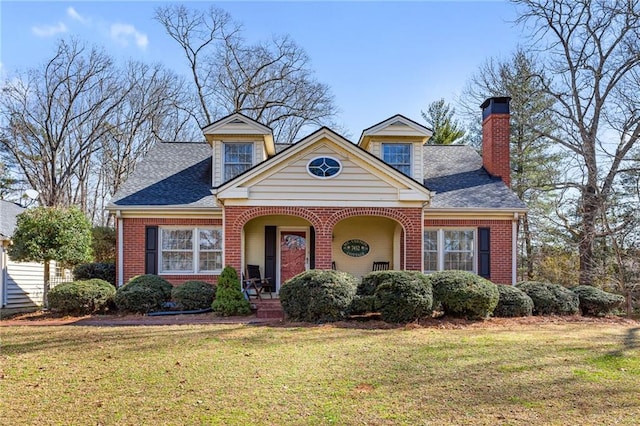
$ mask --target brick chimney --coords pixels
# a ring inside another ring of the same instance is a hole
[[[509,107],[510,97],[492,97],[483,102],[481,106],[482,110],[482,153],[483,165],[489,174],[501,178],[510,188],[510,112]]]

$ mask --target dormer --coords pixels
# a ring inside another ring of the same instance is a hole
[[[212,186],[217,187],[261,162],[275,155],[275,148],[272,129],[240,113],[234,113],[215,122],[203,128],[203,134],[212,148],[212,162],[213,166],[212,181]]]
[[[432,131],[426,127],[399,114],[364,130],[359,141],[358,145],[415,180],[421,180],[423,175],[423,162],[422,147],[432,135]]]

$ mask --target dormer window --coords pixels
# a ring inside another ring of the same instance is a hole
[[[224,143],[224,178],[226,182],[252,167],[253,163],[253,143],[235,143]]]
[[[382,143],[382,159],[388,164],[408,176],[412,176],[411,171],[411,156],[412,144],[406,143]]]

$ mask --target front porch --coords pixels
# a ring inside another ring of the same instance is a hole
[[[313,269],[335,269],[349,273],[359,278],[372,271],[375,262],[382,262],[388,265],[388,269],[405,269],[405,233],[402,225],[394,219],[380,216],[353,216],[342,219],[329,229],[330,241],[320,241],[316,232],[317,226],[302,217],[287,215],[265,215],[248,220],[242,229],[241,268],[244,279],[253,278],[248,275],[248,265],[258,266],[261,278],[269,278],[274,287],[273,292],[277,295],[282,285],[290,278],[306,270]],[[417,249],[421,252],[421,245]]]

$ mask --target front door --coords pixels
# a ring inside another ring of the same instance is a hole
[[[307,230],[280,230],[279,247],[280,254],[279,257],[280,264],[279,271],[279,283],[281,284],[292,277],[306,270],[308,261],[307,246]]]

